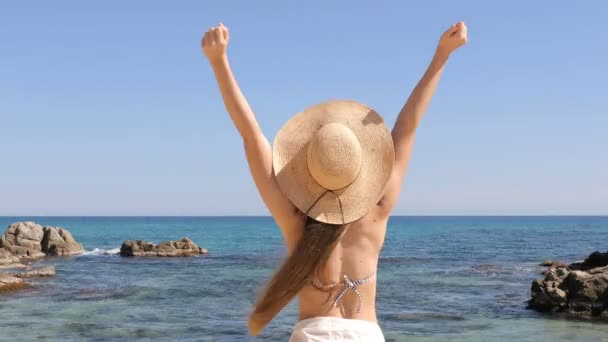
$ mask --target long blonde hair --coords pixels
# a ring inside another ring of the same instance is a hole
[[[249,332],[256,337],[263,329],[297,294],[307,283],[314,272],[326,263],[339,238],[345,230],[346,225],[337,225],[324,223],[308,218],[301,238],[294,249],[271,278],[267,286],[254,305],[254,309],[249,318]]]

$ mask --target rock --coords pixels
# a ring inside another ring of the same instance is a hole
[[[152,243],[140,240],[128,240],[123,242],[120,249],[120,255],[125,256],[147,256],[170,257],[180,257],[191,256],[209,253],[206,249],[200,247],[193,242],[188,238],[185,237],[177,241],[164,241],[157,245],[152,244]]]
[[[43,229],[44,235],[41,244],[42,250],[46,255],[53,256],[63,256],[80,254],[84,252],[82,245],[77,242],[73,237],[70,232],[62,228],[56,227],[44,227]]]
[[[602,253],[594,252],[585,261],[567,266],[553,267],[546,271],[544,279],[537,279],[532,282],[531,293],[532,298],[529,302],[529,307],[540,311],[559,312],[578,319],[583,318],[593,318],[608,321],[608,266],[604,265]]]
[[[36,259],[45,257],[46,255],[42,252],[41,243],[43,236],[43,230],[41,226],[33,222],[20,222],[10,225],[8,228],[0,238],[0,246],[12,253],[14,256],[25,259]]]
[[[562,267],[558,268],[550,268],[544,275],[546,276],[546,280],[549,281],[556,281],[560,282],[562,281],[569,275],[570,271],[565,267]]]
[[[18,269],[22,269],[27,268],[27,266],[23,264],[19,263],[16,263],[14,264],[0,265],[0,270],[5,270]]]
[[[0,248],[0,266],[3,266],[15,264],[19,263],[20,259],[11,253],[11,252],[4,248]]]
[[[22,288],[27,287],[28,285],[24,280],[13,276],[9,274],[0,273],[0,293],[11,291]]]
[[[553,268],[562,267],[567,267],[567,265],[566,264],[562,262],[549,260],[546,260],[539,264],[539,266],[551,267]]]
[[[70,232],[62,228],[56,227],[43,227],[33,222],[18,222],[9,226],[0,239],[0,266],[10,263],[15,263],[43,258],[47,256],[75,255],[84,252],[82,245],[75,241]],[[12,259],[6,252],[6,251],[14,257]]]
[[[590,255],[582,262],[574,263],[569,266],[572,269],[586,271],[595,268],[601,267],[608,266],[608,252],[604,253],[598,252],[600,251],[595,251]]]
[[[53,277],[56,275],[55,268],[56,267],[50,266],[49,267],[45,267],[33,269],[18,273],[12,275],[15,277],[24,279],[25,278],[34,278],[49,277]]]

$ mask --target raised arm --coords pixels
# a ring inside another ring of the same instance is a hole
[[[242,138],[250,170],[258,190],[263,200],[288,241],[291,233],[290,228],[294,226],[299,218],[296,209],[280,190],[274,176],[272,164],[272,151],[271,146],[258,125],[255,115],[240,89],[238,84],[233,75],[228,60],[226,51],[229,40],[228,28],[221,24],[205,32],[202,43],[202,50],[209,61],[215,75],[226,109]]]
[[[395,163],[392,175],[380,204],[383,211],[388,215],[394,206],[401,188],[409,163],[414,141],[416,128],[427,109],[438,83],[445,65],[451,53],[467,42],[467,29],[463,21],[451,26],[440,38],[436,51],[428,68],[408,99],[398,116],[392,134],[395,151]]]

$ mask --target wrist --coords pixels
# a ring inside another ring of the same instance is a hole
[[[221,56],[216,58],[211,59],[210,57],[209,62],[213,68],[219,67],[223,67],[227,65],[228,65],[228,60],[226,55],[225,54]]]
[[[444,50],[446,49],[437,48],[437,49],[434,56],[433,57],[433,62],[442,64],[442,65],[446,63],[449,57],[450,53],[447,51]]]

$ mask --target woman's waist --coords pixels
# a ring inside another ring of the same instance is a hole
[[[360,288],[357,293],[351,291],[344,293],[339,301],[335,301],[336,296],[340,294],[339,290],[325,292],[319,290],[312,286],[307,286],[298,293],[299,305],[299,319],[302,320],[317,317],[329,317],[350,319],[363,320],[374,323],[377,322],[375,307],[376,288],[375,284],[369,284],[364,288]]]

